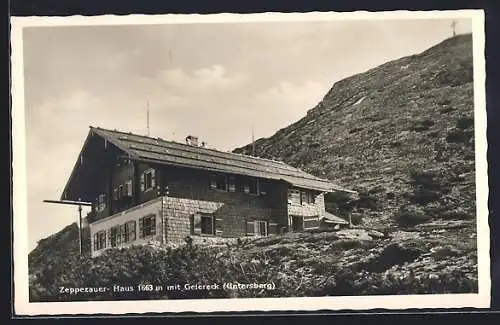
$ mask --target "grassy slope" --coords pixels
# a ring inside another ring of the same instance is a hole
[[[333,233],[304,233],[247,241],[235,246],[198,248],[186,246],[173,250],[157,250],[145,247],[110,251],[96,259],[78,259],[76,225],[70,226],[40,243],[30,255],[30,292],[32,300],[97,299],[112,299],[113,295],[97,296],[62,296],[57,293],[58,286],[135,285],[139,283],[172,284],[236,281],[243,282],[274,282],[277,290],[190,292],[172,292],[143,296],[121,294],[120,298],[174,298],[256,296],[302,296],[466,292],[477,291],[477,262],[474,214],[474,162],[471,119],[473,115],[471,35],[464,35],[449,39],[417,56],[400,59],[336,83],[318,106],[309,111],[306,117],[269,138],[257,140],[257,153],[262,157],[278,158],[320,176],[325,176],[346,186],[364,191],[375,204],[365,206],[363,227],[376,228],[384,233],[354,229]],[[393,217],[401,214],[402,209],[420,216],[431,216],[418,225],[391,226]],[[235,150],[248,153],[249,146]]]

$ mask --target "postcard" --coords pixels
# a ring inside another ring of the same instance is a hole
[[[38,315],[209,312],[392,310],[465,307],[488,308],[490,303],[490,277],[486,121],[484,12],[480,10],[447,11],[334,12],[190,15],[132,15],[124,16],[12,17],[12,86],[14,282],[14,307],[17,315]]]

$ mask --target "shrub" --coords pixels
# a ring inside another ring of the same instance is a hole
[[[422,205],[425,205],[429,203],[438,201],[441,197],[442,195],[440,191],[428,189],[422,187],[418,187],[414,192],[411,198],[411,203]]]
[[[355,239],[342,239],[337,241],[336,241],[332,244],[336,247],[338,247],[344,250],[359,248],[363,246],[363,242],[361,240]]]
[[[351,213],[350,217],[352,225],[358,225],[362,224],[363,220],[363,214],[359,213]]]
[[[440,113],[445,114],[452,112],[455,109],[452,107],[445,107],[441,109],[440,108]]]
[[[414,186],[422,186],[426,188],[437,189],[441,187],[437,181],[437,178],[439,174],[439,171],[430,169],[425,170],[415,169],[410,170],[410,184]]]
[[[359,197],[354,203],[354,205],[358,208],[368,209],[373,210],[379,210],[381,209],[381,205],[378,198],[372,194],[368,192],[362,191],[359,192]]]
[[[373,258],[363,263],[363,269],[367,270],[371,272],[383,272],[388,269],[396,265],[400,265],[406,262],[410,262],[414,260],[422,254],[422,250],[412,247],[405,247],[397,243],[393,243],[385,247],[382,251],[379,256]]]
[[[411,130],[416,131],[418,132],[427,130],[432,126],[434,125],[434,122],[430,120],[423,120],[421,121],[417,121],[411,128]]]
[[[454,257],[458,256],[463,255],[463,251],[460,250],[452,246],[448,245],[444,246],[442,246],[434,249],[432,254],[433,256],[436,260],[440,260],[445,259],[449,257]]]
[[[462,117],[457,120],[456,127],[459,129],[464,130],[469,128],[473,126],[474,124],[474,119],[471,117]]]
[[[459,208],[455,209],[442,212],[440,215],[441,218],[447,220],[467,220],[472,219],[474,218],[474,214],[468,212],[463,209]]]
[[[451,131],[450,131],[446,137],[446,142],[451,143],[468,144],[469,142],[473,137],[473,132],[469,131],[465,131],[461,129],[455,129]]]
[[[406,226],[411,226],[427,222],[431,220],[431,216],[425,213],[423,209],[416,206],[410,205],[408,206],[403,206],[394,214],[393,219],[401,225]]]
[[[342,192],[338,192],[334,193],[330,193],[325,196],[325,206],[327,210],[335,214],[337,213],[340,215],[346,215],[356,206],[356,201],[353,196],[348,193]]]

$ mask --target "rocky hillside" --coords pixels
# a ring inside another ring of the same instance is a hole
[[[392,61],[360,74],[355,75],[335,83],[317,106],[309,110],[305,117],[268,138],[258,139],[256,143],[256,155],[267,158],[278,159],[316,175],[327,178],[345,187],[358,190],[371,200],[371,204],[364,204],[362,211],[366,222],[385,224],[391,221],[390,217],[411,203],[422,203],[418,208],[426,209],[425,213],[436,216],[436,212],[457,210],[459,214],[475,214],[473,114],[473,79],[472,36],[468,34],[450,38],[419,54]],[[251,145],[233,150],[238,153],[251,154]],[[418,179],[428,185],[425,189]]]

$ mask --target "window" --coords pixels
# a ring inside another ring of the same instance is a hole
[[[156,186],[155,171],[154,169],[147,169],[141,176],[141,191],[146,191],[151,189],[155,187]]]
[[[288,203],[291,204],[300,204],[301,199],[300,194],[300,192],[301,191],[292,189],[288,191]]]
[[[291,227],[292,231],[303,231],[304,227],[304,218],[301,216],[290,216]]]
[[[129,180],[124,184],[123,189],[123,196],[130,197],[132,197],[132,180]]]
[[[255,221],[255,234],[259,236],[267,236],[268,232],[267,226],[267,222],[265,221]]]
[[[153,215],[149,215],[139,219],[139,229],[140,237],[143,238],[154,236],[156,232],[156,218],[154,214]]]
[[[256,220],[254,221],[247,221],[246,224],[246,232],[247,236],[268,236],[268,222],[266,221],[260,220]]]
[[[129,180],[125,183],[120,185],[116,188],[113,191],[113,199],[116,200],[120,200],[127,197],[132,197],[132,182],[133,181]]]
[[[97,211],[99,212],[103,211],[106,207],[106,194],[100,194],[97,199]]]
[[[244,192],[244,193],[248,194],[257,195],[259,192],[258,186],[259,188],[258,180],[256,179],[247,180],[243,188]]]
[[[106,232],[104,231],[100,231],[94,234],[94,251],[96,251],[102,249],[106,247]]]
[[[150,172],[146,172],[145,175],[145,190],[152,188],[152,173]]]
[[[307,204],[312,204],[315,202],[315,198],[313,193],[309,191],[302,191],[295,189],[290,189],[288,192],[288,203],[291,204],[302,204],[300,205]]]
[[[214,233],[214,221],[212,216],[207,215],[203,215],[202,217],[201,215],[201,233],[204,234],[208,234],[213,235]]]
[[[312,193],[308,191],[302,191],[301,194],[301,204],[311,204],[315,202],[314,197],[313,193]]]
[[[125,243],[133,241],[136,239],[136,223],[135,221],[131,221],[126,223],[122,226],[122,241]]]
[[[227,191],[228,190],[227,177],[224,175],[219,174],[215,175],[212,175],[210,181],[210,186],[209,184],[210,189],[214,189],[223,191]]]
[[[120,226],[115,226],[110,229],[110,243],[111,247],[115,247],[121,244],[121,235]]]
[[[193,215],[191,233],[197,235],[195,234],[213,235],[215,234],[215,220],[213,216],[208,214],[201,214],[197,213]]]
[[[229,178],[228,176],[228,191],[231,192],[235,192],[236,190],[236,185],[235,178],[234,176],[230,176]]]

